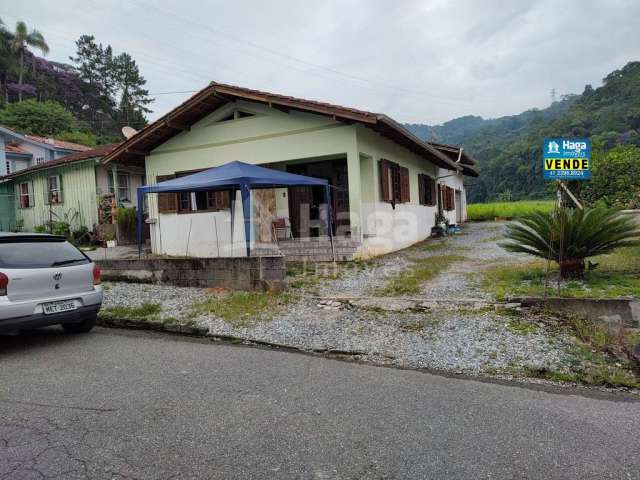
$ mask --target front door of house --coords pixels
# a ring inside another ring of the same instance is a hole
[[[288,172],[307,176],[328,179],[331,187],[330,191],[333,216],[334,234],[341,235],[348,235],[350,230],[349,208],[348,181],[346,160],[341,159],[286,166]],[[318,228],[322,210],[325,206],[324,187],[289,187],[288,192],[289,217],[294,238],[314,236],[325,234],[326,228]]]

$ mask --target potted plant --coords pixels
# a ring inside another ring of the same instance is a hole
[[[108,248],[112,248],[116,246],[115,233],[116,232],[108,232],[105,236],[106,247]]]

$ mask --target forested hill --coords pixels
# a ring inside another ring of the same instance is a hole
[[[632,144],[640,146],[640,62],[630,62],[621,69],[613,72],[603,79],[603,85],[595,89],[588,84],[581,95],[566,95],[545,109],[534,109],[515,115],[486,120],[477,116],[460,117],[437,126],[411,124],[405,125],[423,139],[460,145],[478,160],[481,177],[470,181],[469,202],[487,201],[498,199],[515,199],[542,198],[550,195],[548,182],[543,181],[541,170],[541,146],[544,138],[551,136],[574,136],[591,137],[595,149],[609,149],[619,144]]]

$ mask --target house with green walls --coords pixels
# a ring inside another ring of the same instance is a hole
[[[144,183],[144,170],[136,166],[121,166],[114,162],[106,167],[103,163],[103,157],[114,149],[117,145],[106,145],[60,157],[59,158],[25,168],[0,178],[0,230],[13,230],[18,229],[29,232],[59,221],[68,223],[72,231],[84,226],[91,231],[100,223],[99,206],[103,198],[114,199],[116,205],[126,207],[137,207],[135,189]]]
[[[12,181],[4,181],[0,180],[0,231],[12,231],[16,230],[16,224],[14,198],[13,185]]]
[[[328,180],[331,187],[330,208],[320,187],[253,190],[251,194],[252,227],[250,240],[253,252],[276,250],[283,252],[319,252],[332,238],[346,249],[340,258],[369,257],[401,249],[428,237],[436,223],[462,224],[466,218],[465,176],[478,176],[474,160],[463,149],[456,146],[424,142],[386,115],[347,107],[216,83],[211,84],[104,156],[104,165],[117,164],[145,169],[147,185],[218,166],[236,160]],[[151,248],[157,254],[210,257],[237,255],[236,243],[244,244],[244,233],[232,227],[240,220],[232,217],[229,193],[213,191],[175,194],[149,194],[147,223],[151,225]],[[333,216],[333,231],[328,232],[326,219],[330,211]]]

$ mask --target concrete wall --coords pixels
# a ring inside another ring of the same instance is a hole
[[[129,281],[145,283],[155,283],[189,287],[224,287],[236,290],[262,291],[269,290],[283,290],[286,286],[286,269],[283,256],[275,257],[214,258],[164,259],[130,260],[114,260],[96,261],[102,271],[102,279],[109,281]]]
[[[527,297],[523,298],[515,298],[511,301],[519,302],[526,307],[536,307],[545,308],[569,314],[575,314],[583,316],[591,321],[598,322],[605,324],[615,324],[636,328],[640,327],[640,303],[632,298],[619,298],[603,299],[581,298],[547,297],[548,298],[536,297]]]
[[[24,231],[34,231],[35,227],[42,225],[49,221],[50,216],[49,212],[50,206],[46,204],[47,194],[47,177],[59,174],[62,178],[63,202],[59,204],[51,206],[53,220],[65,220],[69,222],[73,229],[83,225],[90,229],[98,222],[97,211],[95,181],[95,160],[89,160],[66,165],[59,166],[22,175],[14,179],[15,190],[18,191],[18,185],[23,182],[31,182],[34,202],[34,206],[24,209],[16,208],[16,218],[24,222]],[[20,206],[17,197],[15,206]]]

